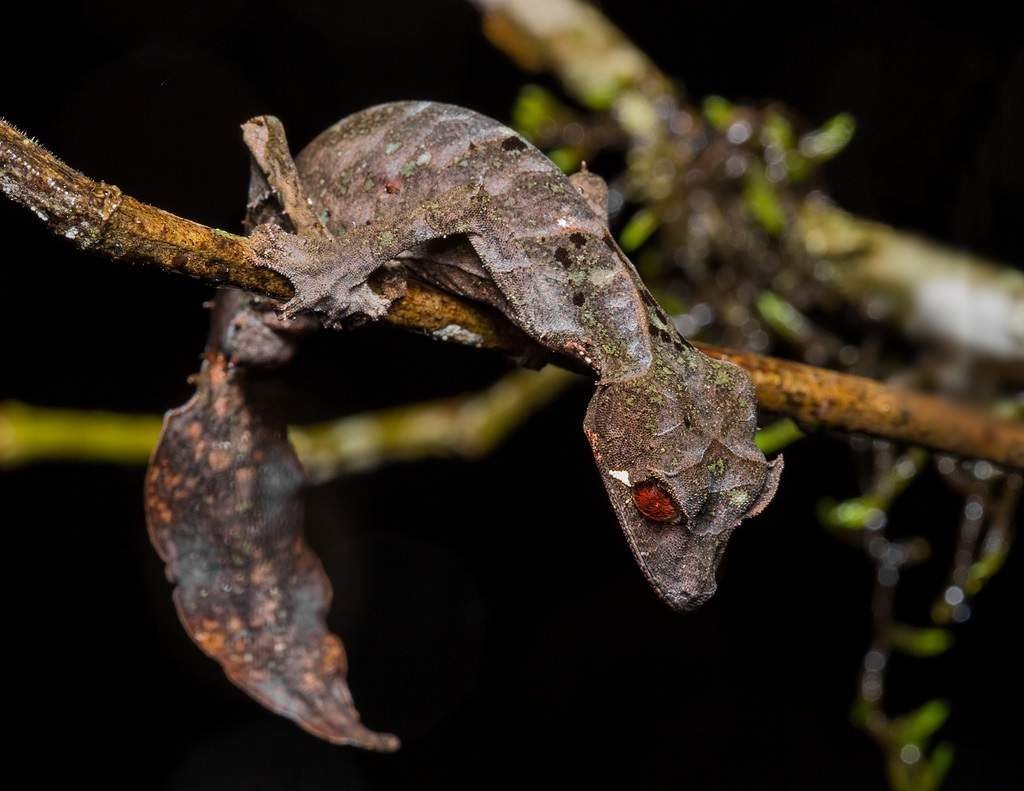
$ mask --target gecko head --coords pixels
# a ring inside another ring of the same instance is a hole
[[[608,494],[638,564],[660,597],[676,611],[693,610],[709,599],[716,591],[716,571],[730,537],[742,520],[760,513],[774,496],[782,469],[781,456],[769,463],[753,442],[756,419],[752,389],[738,381],[743,372],[731,373],[737,377],[732,399],[717,398],[713,387],[699,390],[700,400],[675,375],[660,382],[638,380],[600,385],[588,410],[585,427]]]

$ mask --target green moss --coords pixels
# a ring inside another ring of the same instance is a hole
[[[803,136],[800,141],[799,146],[800,152],[816,162],[824,162],[838,155],[850,142],[855,132],[856,124],[854,117],[848,113],[840,113],[827,120],[820,128]]]
[[[774,185],[769,181],[760,167],[751,167],[746,175],[743,191],[743,199],[746,210],[762,229],[773,236],[781,234],[786,225],[786,217],[781,202]]]
[[[734,112],[734,105],[726,99],[720,96],[709,96],[703,101],[702,111],[705,119],[716,129],[723,132],[731,122]]]
[[[626,253],[637,250],[655,231],[659,223],[657,216],[649,210],[641,209],[630,219],[619,235],[619,244]]]
[[[570,146],[564,146],[552,150],[547,153],[548,157],[565,173],[572,173],[578,170],[583,158],[583,152],[578,148]]]

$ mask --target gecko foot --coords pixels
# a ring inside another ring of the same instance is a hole
[[[353,319],[375,320],[385,316],[393,299],[375,292],[365,280],[375,267],[366,264],[366,256],[352,244],[347,234],[338,240],[303,237],[289,233],[274,224],[263,224],[255,228],[250,237],[258,264],[286,276],[296,292],[281,310],[285,317],[292,318],[305,311],[322,314],[326,326],[341,326]]]
[[[330,288],[322,291],[314,287],[305,292],[301,297],[297,282],[297,296],[283,306],[282,313],[287,318],[292,318],[302,312],[311,311],[324,315],[324,325],[328,327],[340,328],[348,324],[353,320],[376,320],[384,316],[390,307],[392,301],[377,294],[366,282],[350,284],[339,278]]]

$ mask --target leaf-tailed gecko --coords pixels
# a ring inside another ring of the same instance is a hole
[[[322,624],[331,593],[318,562],[302,541],[301,512],[294,507],[293,457],[281,450],[281,433],[250,431],[256,413],[240,388],[246,370],[282,354],[275,341],[292,317],[314,312],[328,326],[381,317],[398,291],[380,294],[367,280],[383,267],[494,307],[541,346],[593,372],[597,385],[583,425],[612,505],[635,558],[654,589],[674,610],[692,610],[714,594],[716,570],[730,535],[743,518],[758,514],[772,499],[781,473],[781,457],[769,464],[755,445],[756,411],[752,382],[739,367],[708,358],[688,344],[650,294],[610,233],[606,221],[607,189],[600,178],[584,171],[567,178],[548,158],[508,127],[465,108],[430,102],[397,102],[350,115],[321,134],[293,162],[279,121],[256,117],[242,128],[255,165],[249,199],[253,246],[263,264],[289,279],[295,292],[280,318],[247,301],[212,335],[197,399],[170,415],[147,482],[147,512],[154,541],[179,585],[176,598],[182,619],[200,646],[224,665],[233,680],[266,705],[327,740],[379,749],[397,747],[394,737],[372,733],[360,724],[346,687],[340,642]],[[206,511],[178,495],[184,483],[193,492],[231,491],[222,509],[208,493]],[[278,458],[279,476],[264,468],[256,458]],[[223,582],[233,564],[236,584]],[[215,451],[232,448],[226,459]]]

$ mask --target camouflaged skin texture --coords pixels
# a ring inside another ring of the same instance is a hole
[[[289,279],[298,291],[288,310],[314,310],[337,322],[357,312],[375,319],[388,307],[366,287],[366,278],[383,263],[402,255],[429,258],[429,243],[459,235],[464,251],[453,255],[454,267],[441,260],[443,270],[459,269],[468,259],[464,250],[467,243],[476,254],[477,266],[502,298],[498,308],[545,347],[579,360],[608,380],[636,375],[650,363],[650,347],[642,304],[628,272],[623,269],[604,223],[551,161],[509,128],[465,108],[426,102],[404,102],[378,106],[348,117],[321,134],[295,160],[307,194],[335,241],[327,244],[277,233],[269,228],[257,229],[253,243],[272,260],[301,262],[271,266]],[[464,294],[478,299],[489,294]]]
[[[770,466],[753,443],[756,415],[754,393],[748,376],[734,365],[710,359],[689,346],[651,296],[607,229],[606,188],[601,178],[581,172],[568,180],[548,158],[506,126],[464,108],[428,102],[402,102],[377,106],[344,119],[317,137],[295,160],[307,197],[334,240],[299,238],[263,226],[255,234],[275,269],[290,279],[297,291],[290,310],[314,310],[339,323],[354,314],[379,317],[388,304],[368,289],[365,278],[389,260],[404,261],[411,272],[455,293],[493,305],[545,348],[577,360],[594,371],[599,383],[584,424],[609,496],[638,563],[660,596],[675,609],[690,610],[714,594],[716,569],[730,535],[743,518],[757,514],[773,496],[781,469],[781,459]],[[650,520],[637,506],[637,485],[656,486],[672,518]]]
[[[346,682],[346,657],[341,641],[326,629],[325,616],[331,600],[331,587],[320,562],[303,538],[302,470],[287,438],[285,426],[254,406],[248,393],[253,367],[275,368],[291,356],[292,342],[266,325],[251,298],[236,292],[222,292],[215,307],[214,325],[192,400],[168,414],[146,477],[145,497],[149,537],[166,565],[180,619],[197,646],[223,666],[229,679],[270,710],[296,721],[304,729],[331,742],[381,750],[397,749],[397,738],[370,731],[361,724]]]

